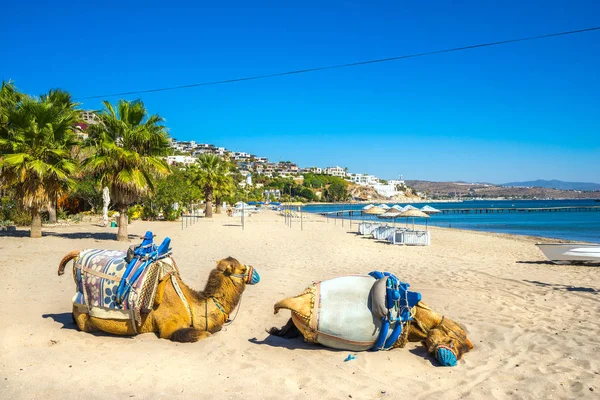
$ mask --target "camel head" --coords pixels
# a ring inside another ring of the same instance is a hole
[[[240,283],[252,285],[257,284],[260,280],[260,276],[256,270],[251,266],[242,264],[234,258],[230,257],[218,261],[216,270],[236,283]]]
[[[461,359],[463,354],[471,350],[474,347],[467,337],[467,333],[464,327],[448,318],[444,317],[439,325],[430,330],[426,338],[423,342],[427,348],[429,353],[435,356],[438,361],[443,365],[451,366],[456,364],[457,360]]]

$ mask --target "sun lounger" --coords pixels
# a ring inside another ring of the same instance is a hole
[[[383,225],[379,223],[374,223],[360,222],[358,228],[358,233],[361,235],[372,235],[374,230],[378,227]]]
[[[404,231],[398,231],[392,236],[390,241],[392,244],[415,245],[427,246],[430,245],[430,231],[418,231],[406,230]]]

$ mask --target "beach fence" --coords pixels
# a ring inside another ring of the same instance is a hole
[[[204,216],[204,214],[200,212],[200,210],[192,204],[190,208],[192,210],[186,214],[182,210],[181,217],[181,229],[184,230],[184,229],[197,223],[198,222],[198,218],[200,218]]]
[[[282,205],[282,209],[284,216],[284,222],[288,227],[292,228],[293,223],[293,219],[299,217],[300,230],[303,230],[304,224],[304,212],[303,208],[304,204],[300,202],[295,202],[291,203],[285,203]]]

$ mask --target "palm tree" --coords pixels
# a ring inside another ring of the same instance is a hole
[[[215,194],[216,208],[216,214],[221,214],[222,210],[223,198],[231,196],[234,194],[234,184],[232,176],[225,173],[222,175],[218,176],[214,194]]]
[[[156,114],[150,116],[141,100],[131,101],[119,100],[115,107],[108,101],[103,102],[104,108],[98,115],[99,123],[90,126],[88,142],[92,151],[82,164],[86,170],[100,176],[102,185],[109,187],[112,201],[120,212],[117,240],[128,241],[127,224],[127,212],[128,206],[142,199],[154,188],[153,181],[155,177],[167,175],[170,171],[163,157],[169,153],[168,135],[163,124],[164,119]]]
[[[2,174],[0,185],[12,187],[23,208],[30,210],[32,218],[30,237],[35,238],[41,237],[41,210],[53,199],[72,188],[75,183],[72,177],[78,166],[71,149],[79,143],[72,129],[80,116],[68,93],[58,90],[53,90],[37,99],[17,94],[11,84],[3,84],[1,89],[3,126],[0,130],[0,170]]]
[[[197,164],[188,168],[188,175],[191,182],[199,187],[204,193],[206,203],[205,214],[206,218],[212,218],[212,205],[215,195],[220,193],[218,199],[220,200],[221,195],[225,195],[228,185],[230,185],[231,179],[228,175],[228,170],[227,165],[222,159],[215,155],[211,154],[203,154],[198,157]]]

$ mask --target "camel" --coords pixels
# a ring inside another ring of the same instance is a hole
[[[474,348],[472,344],[467,337],[466,329],[460,324],[432,310],[420,300],[411,310],[412,320],[405,325],[402,333],[390,348],[404,347],[407,341],[416,342],[421,341],[426,347],[428,352],[443,365],[455,365],[457,360],[461,359],[464,354]],[[274,327],[266,331],[270,334],[288,339],[302,336],[306,342],[319,343],[334,348],[360,351],[370,348],[370,344],[362,348],[356,348],[357,342],[353,342],[334,338],[332,343],[331,337],[319,331],[320,325],[318,321],[320,304],[315,305],[319,300],[319,282],[311,286],[298,296],[281,300],[274,305],[274,314],[278,313],[280,309],[288,309],[292,312],[292,316],[282,328]],[[367,329],[371,329],[369,320]],[[338,335],[339,338],[344,335]]]
[[[228,320],[229,313],[238,305],[247,284],[256,284],[261,279],[253,267],[244,265],[232,257],[228,257],[217,262],[216,268],[211,271],[204,290],[200,292],[191,289],[182,281],[176,268],[157,283],[155,295],[150,312],[142,314],[138,325],[131,319],[120,319],[95,317],[82,310],[80,305],[73,303],[73,318],[79,329],[85,332],[101,331],[117,335],[131,335],[154,332],[161,338],[177,342],[195,342],[206,338],[219,331]],[[79,261],[80,251],[69,252],[60,262],[57,275],[62,275],[68,262],[74,259],[73,268],[75,280],[77,261]],[[183,296],[183,300],[178,293],[178,289]],[[169,256],[169,262],[174,263]]]

